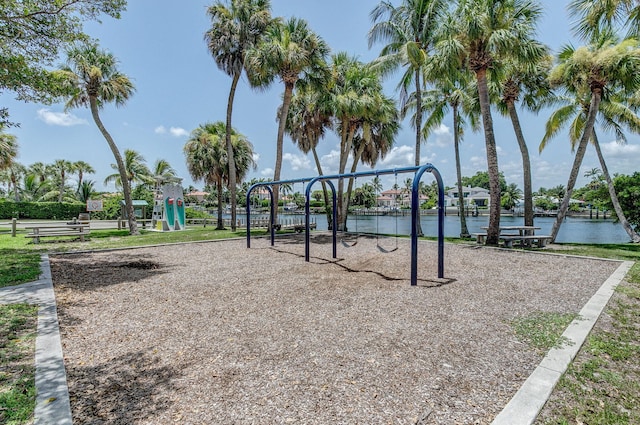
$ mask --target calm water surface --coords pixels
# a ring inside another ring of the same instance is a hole
[[[568,217],[562,225],[555,241],[560,242],[587,243],[628,243],[630,239],[620,224],[608,219],[591,220],[587,218],[576,218]],[[400,216],[396,217],[386,216],[349,216],[347,225],[350,231],[369,233],[402,234],[409,235],[411,221],[409,216]],[[460,225],[459,218],[453,214],[445,217],[444,229],[446,237],[458,237],[460,232]],[[423,232],[428,236],[437,236],[437,216],[422,216],[421,220]],[[483,216],[479,217],[467,217],[467,226],[470,233],[483,232],[482,226],[488,226],[488,217]],[[536,233],[548,235],[555,220],[553,217],[539,217],[534,220],[535,225],[541,227]],[[523,224],[523,217],[502,216],[501,225],[506,226]],[[326,215],[314,215],[318,230],[327,230]],[[304,220],[304,215],[279,215],[282,220],[293,219]]]

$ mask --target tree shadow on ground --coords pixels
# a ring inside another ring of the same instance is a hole
[[[181,376],[181,367],[162,365],[159,360],[148,352],[138,351],[124,354],[104,363],[87,366],[66,363],[67,376],[74,423],[93,424],[128,424],[146,422],[154,422],[154,418],[171,407],[172,403],[171,395],[179,391],[174,381]]]
[[[77,291],[92,291],[103,287],[139,281],[155,275],[169,273],[170,266],[151,260],[145,255],[132,255],[128,252],[115,254],[107,258],[96,259],[93,255],[85,258],[80,258],[76,255],[70,256],[59,256],[51,257],[50,262],[54,286]]]

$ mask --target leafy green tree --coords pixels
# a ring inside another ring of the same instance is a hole
[[[640,205],[640,172],[635,172],[632,176],[624,175],[617,175],[614,179],[615,188],[621,208],[630,224],[631,224],[636,232],[640,230],[640,208],[637,207]],[[609,208],[611,208],[611,203],[608,203]]]
[[[19,99],[27,100],[46,101],[51,100],[51,95],[58,95],[57,81],[47,69],[59,56],[60,50],[74,42],[87,39],[82,24],[84,20],[97,20],[103,15],[119,18],[126,5],[126,0],[38,0],[20,1],[3,1],[0,7],[0,70],[0,93],[7,90],[15,93]],[[7,123],[8,113],[4,107],[0,112],[0,123]]]
[[[105,139],[115,158],[123,188],[123,193],[128,220],[130,234],[135,235],[139,234],[131,197],[131,189],[128,183],[127,171],[118,147],[100,119],[99,110],[107,103],[114,102],[116,106],[121,106],[132,96],[135,90],[131,80],[117,69],[117,60],[112,54],[100,49],[96,43],[85,43],[74,46],[67,51],[67,65],[57,72],[62,81],[68,97],[66,108],[81,107],[89,106],[94,121]]]
[[[283,100],[278,115],[278,128],[276,144],[276,158],[273,181],[277,181],[281,179],[283,148],[283,143],[288,113],[295,85],[304,73],[311,73],[325,67],[325,58],[329,52],[329,48],[323,39],[313,32],[308,26],[306,21],[295,18],[291,18],[286,22],[271,25],[257,47],[249,49],[246,58],[247,67],[250,71],[249,75],[258,86],[267,87],[277,78],[283,82],[284,86]],[[275,202],[278,202],[279,189],[276,185],[273,189]]]
[[[205,34],[205,39],[209,50],[220,69],[232,78],[227,104],[225,141],[229,164],[229,187],[231,194],[231,227],[234,232],[236,228],[236,192],[237,180],[235,159],[233,155],[232,136],[232,114],[236,88],[245,66],[245,57],[248,50],[256,46],[267,29],[275,21],[270,17],[270,0],[231,0],[227,7],[222,1],[217,1],[209,7],[207,12],[211,20],[212,26]]]
[[[462,177],[462,182],[463,186],[478,187],[483,188],[489,190],[489,176],[488,172],[482,171],[478,171],[474,176],[468,177]],[[507,190],[507,184],[503,172],[499,172],[499,185],[501,193]]]

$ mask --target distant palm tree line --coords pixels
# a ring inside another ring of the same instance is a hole
[[[403,0],[396,6],[384,0],[371,11],[372,26],[368,36],[370,46],[383,44],[378,59],[366,64],[344,52],[332,53],[326,43],[302,19],[272,17],[270,0],[218,0],[206,11],[212,23],[204,38],[217,66],[232,78],[224,127],[224,143],[217,144],[221,129],[217,128],[214,137],[200,137],[207,123],[194,131],[184,150],[189,163],[191,177],[230,188],[232,211],[235,215],[236,185],[243,179],[233,141],[239,134],[232,126],[232,112],[236,88],[243,72],[251,86],[263,90],[277,80],[283,83],[282,105],[274,112],[279,122],[273,180],[281,179],[284,133],[288,134],[303,152],[312,152],[321,171],[315,148],[328,130],[340,136],[339,172],[355,171],[360,163],[373,166],[393,148],[401,119],[407,118],[415,131],[415,164],[421,164],[421,146],[430,134],[452,113],[458,189],[461,189],[460,156],[465,128],[484,131],[490,206],[486,244],[498,244],[501,201],[512,204],[516,194],[502,190],[492,115],[494,109],[510,118],[522,158],[525,224],[533,224],[533,190],[528,146],[519,122],[518,105],[535,112],[547,107],[556,108],[547,123],[540,151],[570,122],[568,139],[576,152],[551,236],[554,240],[566,214],[587,145],[594,145],[616,214],[634,242],[640,241],[621,209],[597,139],[596,119],[603,130],[614,130],[618,141],[625,142],[624,131],[640,132],[640,120],[635,111],[640,104],[640,47],[637,39],[640,5],[627,1],[571,0],[569,10],[576,23],[574,33],[586,43],[581,47],[567,46],[553,59],[548,48],[536,39],[536,26],[543,12],[540,2],[524,0]],[[95,45],[80,51],[70,50],[70,64],[76,65],[75,74],[64,68],[70,83],[69,106],[89,105],[95,121],[114,153],[125,198],[136,175],[128,176],[117,148],[96,113],[105,101],[121,104],[134,92],[128,79],[115,71],[113,57],[97,51]],[[338,182],[338,226],[344,231],[354,181]],[[398,75],[398,100],[383,94],[382,79]],[[212,174],[202,169],[202,151],[215,156],[206,160],[223,167]],[[467,236],[466,223],[461,219],[461,235]],[[197,145],[206,141],[216,140],[216,146]],[[91,66],[91,55],[104,59]],[[9,155],[3,154],[0,158],[5,164]],[[464,217],[464,205],[460,205],[460,217]],[[280,190],[273,188],[277,201]]]
[[[2,193],[7,197],[16,201],[85,202],[90,199],[95,198],[100,194],[95,187],[95,181],[85,178],[90,174],[95,174],[95,169],[88,163],[84,161],[77,161],[73,162],[61,159],[49,164],[38,162],[26,167],[15,161],[8,167],[0,172],[0,187],[4,186]],[[125,166],[131,183],[142,184],[151,189],[159,182],[175,182],[177,178],[175,171],[166,160],[157,160],[152,169],[147,166],[144,158],[138,152],[126,149],[125,154]],[[113,182],[117,188],[121,186],[119,173],[107,176],[104,180],[105,185]],[[112,168],[117,169],[116,165],[112,163]]]

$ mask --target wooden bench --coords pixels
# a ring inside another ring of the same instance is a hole
[[[523,247],[527,241],[536,243],[537,247],[542,248],[546,246],[547,241],[551,239],[551,236],[547,235],[500,235],[500,239],[504,242],[504,246],[508,248],[513,248],[513,241],[519,241]]]
[[[90,233],[90,224],[74,223],[65,224],[63,223],[60,224],[48,224],[25,226],[25,229],[31,231],[24,237],[33,238],[33,243],[40,243],[40,238],[47,237],[71,236],[78,237],[80,241],[84,242],[84,237]]]

